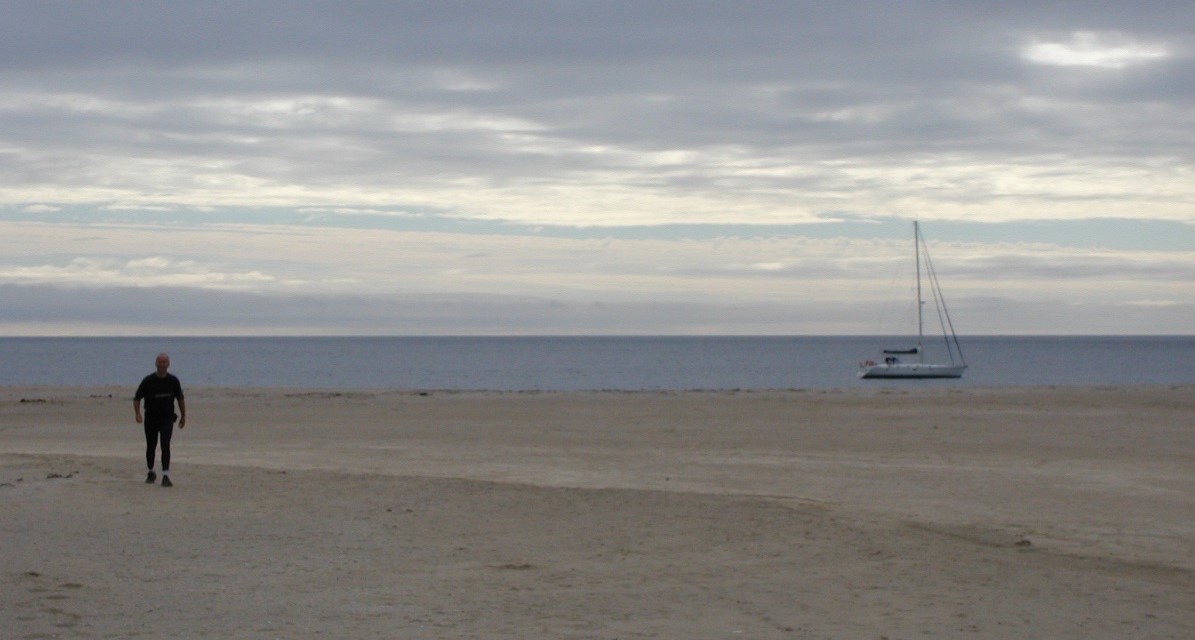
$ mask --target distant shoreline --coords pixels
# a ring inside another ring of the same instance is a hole
[[[187,393],[206,392],[241,392],[326,395],[344,396],[358,394],[404,394],[417,395],[433,393],[455,395],[585,395],[600,394],[623,395],[668,395],[701,394],[725,395],[742,394],[803,394],[870,395],[913,394],[940,395],[1010,393],[1043,391],[1082,392],[1121,389],[1195,389],[1195,383],[1085,384],[1061,384],[962,386],[932,385],[914,381],[878,381],[851,388],[835,387],[721,388],[654,389],[473,389],[398,387],[377,387],[349,388],[333,386],[250,386],[189,384],[183,379],[184,388]],[[25,390],[35,391],[58,391],[71,394],[103,394],[124,390],[135,390],[135,381],[127,384],[71,385],[38,384],[24,385],[0,385],[0,396]]]

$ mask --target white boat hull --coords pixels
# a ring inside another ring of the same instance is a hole
[[[858,377],[865,379],[918,379],[941,378],[961,378],[967,365],[958,364],[895,363],[891,364],[879,363],[862,367],[859,372]]]

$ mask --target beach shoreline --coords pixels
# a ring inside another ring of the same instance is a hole
[[[130,387],[0,388],[0,498],[6,511],[3,602],[25,638],[58,629],[84,637],[125,634],[159,610],[176,637],[234,634],[255,637],[356,633],[392,637],[917,637],[1190,637],[1195,617],[1195,436],[1186,424],[1195,412],[1195,385],[1033,388],[877,388],[844,390],[540,392],[187,388],[188,427],[174,436],[174,488],[145,485],[140,428],[132,422]]]

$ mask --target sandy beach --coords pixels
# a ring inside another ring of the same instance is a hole
[[[188,426],[174,435],[173,488],[144,484],[143,440],[127,387],[0,389],[0,623],[6,638],[835,638],[889,640],[919,638],[1195,638],[1195,387],[962,389],[909,387],[840,391],[512,393],[187,388]]]

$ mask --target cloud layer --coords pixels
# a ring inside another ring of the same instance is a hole
[[[842,333],[871,331],[859,322],[906,251],[891,227],[919,217],[943,232],[940,261],[972,332],[1185,332],[1192,299],[1195,150],[1195,37],[1186,7],[1173,3],[973,3],[775,2],[259,2],[6,2],[0,11],[0,225],[9,239],[0,248],[0,282],[26,312],[0,311],[0,333],[37,332],[40,299],[48,332],[151,330],[133,314],[89,320],[82,291],[109,291],[130,309],[148,303],[157,287],[178,303],[188,291],[228,315],[187,324],[189,331],[436,332],[587,332]],[[437,314],[436,294],[462,301],[453,320]],[[573,315],[543,311],[537,300],[565,306]],[[58,300],[75,299],[80,313],[64,315]],[[1024,312],[1038,306],[1075,312]],[[387,323],[397,315],[422,322]]]

